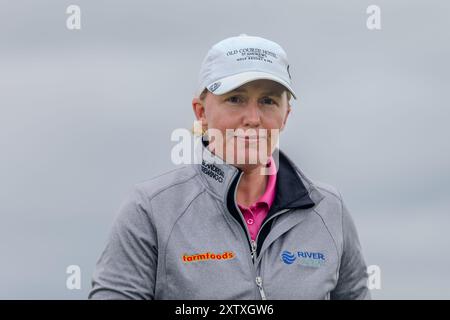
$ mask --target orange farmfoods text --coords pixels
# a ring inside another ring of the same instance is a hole
[[[194,262],[198,261],[217,260],[229,260],[234,258],[235,257],[235,253],[230,251],[225,251],[227,252],[219,253],[210,253],[212,252],[200,253],[191,255],[183,254],[182,258],[183,262]]]

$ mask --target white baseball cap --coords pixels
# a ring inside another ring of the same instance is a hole
[[[262,79],[272,80],[284,86],[292,95],[296,100],[296,95],[292,87],[288,61],[286,53],[281,46],[274,42],[260,37],[252,36],[242,34],[238,36],[227,38],[213,45],[207,54],[202,63],[199,75],[198,97],[206,87],[212,93],[219,95],[229,92],[240,86],[252,81]]]

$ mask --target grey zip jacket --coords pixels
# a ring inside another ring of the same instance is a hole
[[[283,152],[276,148],[274,157],[278,169],[275,199],[260,229],[256,241],[252,241],[242,214],[236,204],[236,190],[243,171],[234,166],[224,162],[209,151],[207,143],[197,138],[195,150],[196,164],[184,165],[162,175],[135,185],[119,210],[106,246],[97,263],[92,279],[92,287],[88,299],[247,299],[370,299],[370,293],[367,287],[367,272],[355,226],[339,192],[333,187],[310,180]]]

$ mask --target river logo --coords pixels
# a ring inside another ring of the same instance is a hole
[[[304,266],[313,267],[319,267],[323,265],[326,261],[326,255],[321,252],[303,251],[299,251],[292,253],[286,250],[281,253],[281,259],[285,264],[290,265],[294,263]]]
[[[282,255],[281,253],[281,258],[284,263],[287,264],[292,264],[295,260],[296,258],[294,254],[288,251],[283,251]]]

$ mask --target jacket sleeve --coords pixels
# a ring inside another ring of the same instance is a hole
[[[360,299],[371,299],[370,291],[367,286],[367,282],[368,278],[367,269],[362,253],[362,251],[359,239],[354,222],[341,198],[342,215],[343,248],[340,265],[338,282],[335,288],[331,293],[330,298],[334,300],[341,299],[347,300]]]
[[[157,261],[157,252],[156,231],[151,219],[151,213],[144,209],[143,201],[136,187],[127,197],[120,208],[111,230],[107,244],[98,261],[92,279],[92,288],[89,294],[89,299],[154,299],[154,291]]]

